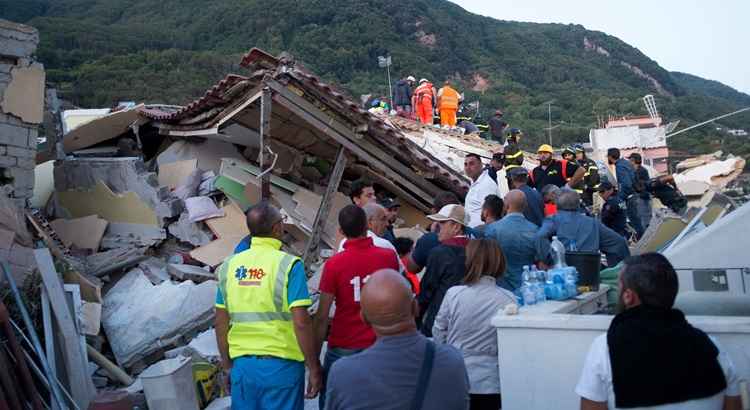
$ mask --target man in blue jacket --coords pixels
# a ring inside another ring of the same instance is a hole
[[[627,210],[627,215],[631,225],[635,229],[638,240],[640,239],[644,232],[638,210],[638,196],[635,191],[635,171],[632,165],[628,160],[621,158],[620,150],[616,148],[610,148],[607,152],[608,161],[610,165],[614,165],[616,182],[618,187],[617,193],[620,199],[626,204]]]

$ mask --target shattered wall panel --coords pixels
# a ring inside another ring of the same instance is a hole
[[[55,186],[61,206],[74,206],[73,201],[88,209],[89,214],[95,213],[111,222],[139,223],[164,226],[165,219],[179,215],[182,207],[181,201],[170,196],[168,187],[160,187],[155,174],[147,171],[141,159],[131,157],[121,158],[84,158],[68,159],[55,162]],[[97,195],[94,197],[119,209],[92,213],[93,208],[99,209],[99,205],[82,203],[82,199],[75,199],[85,194],[77,191],[92,191]],[[134,194],[137,201],[131,202],[139,211],[139,215],[128,215],[127,208],[117,204],[118,199],[108,194],[104,188],[110,189],[112,193],[132,198],[129,193]],[[85,216],[72,209],[68,209],[72,217]],[[99,186],[99,182],[103,183],[104,187]],[[144,205],[148,210],[143,209]]]
[[[27,66],[17,66],[12,69],[10,73],[10,81],[4,93],[0,107],[3,112],[14,115],[20,118],[25,122],[35,124],[41,123],[43,119],[45,79],[45,72],[42,65],[38,63],[34,63]]]
[[[212,321],[217,282],[212,279],[197,285],[190,281],[176,283],[165,281],[155,287],[139,268],[135,268],[123,277],[105,296],[102,313],[102,324],[116,359],[120,366],[130,368],[151,355],[194,332],[207,329]]]

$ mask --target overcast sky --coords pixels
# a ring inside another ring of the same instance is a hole
[[[588,29],[602,31],[615,36],[635,47],[668,70],[685,72],[718,81],[750,94],[750,0],[723,0],[715,2],[700,0],[568,0],[451,0],[471,12],[504,20],[550,23],[569,23],[580,24]]]

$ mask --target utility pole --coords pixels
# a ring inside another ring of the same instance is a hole
[[[392,111],[394,108],[393,91],[391,83],[390,71],[390,67],[392,64],[392,59],[390,55],[386,56],[386,57],[382,56],[378,56],[378,62],[380,67],[384,67],[387,71],[388,93],[390,100],[390,105]]]
[[[552,101],[548,102],[548,131],[549,141],[549,145],[552,146],[552,135],[551,116],[551,102]]]

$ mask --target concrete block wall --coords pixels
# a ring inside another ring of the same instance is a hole
[[[37,148],[38,127],[42,117],[43,107],[44,74],[42,65],[34,61],[32,57],[39,43],[39,33],[35,28],[0,19],[0,191],[6,194],[18,205],[24,207],[33,194],[35,159]]]

